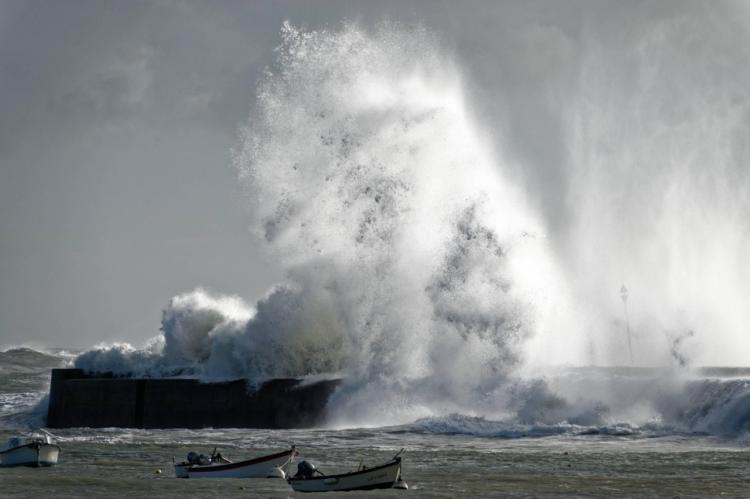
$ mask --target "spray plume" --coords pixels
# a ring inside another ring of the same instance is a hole
[[[336,373],[348,380],[333,402],[341,424],[394,423],[447,414],[484,415],[526,423],[591,425],[616,418],[638,424],[664,420],[694,428],[744,428],[745,420],[732,408],[743,407],[746,389],[732,381],[687,385],[672,372],[578,371],[554,372],[543,382],[538,365],[561,359],[594,364],[626,363],[632,331],[633,364],[661,365],[694,360],[737,363],[746,344],[741,325],[746,324],[748,231],[747,114],[749,71],[739,69],[746,52],[692,24],[703,18],[688,9],[679,22],[657,16],[637,30],[597,43],[580,39],[579,77],[556,104],[566,153],[560,160],[568,225],[548,239],[543,219],[508,172],[519,170],[502,147],[491,147],[472,116],[459,68],[429,32],[385,25],[368,32],[352,24],[335,31],[301,31],[285,23],[277,63],[259,82],[256,108],[235,152],[235,164],[253,202],[252,227],[287,276],[252,308],[235,297],[213,296],[201,290],[175,297],[163,314],[162,333],[143,351],[121,345],[85,353],[75,363],[85,368],[155,375],[189,374],[213,378],[240,377],[251,379]],[[682,60],[689,33],[707,37],[709,48],[689,53],[692,63]],[[729,89],[700,76],[732,66]],[[617,289],[627,278],[629,299],[624,327]],[[715,402],[731,391],[732,406]],[[725,48],[718,68],[711,55]],[[610,54],[624,54],[626,65]],[[732,31],[747,36],[746,27]]]
[[[289,279],[260,301],[254,311],[234,298],[214,298],[201,291],[174,298],[162,317],[163,346],[144,356],[143,372],[179,371],[216,377],[300,376],[339,371],[350,381],[345,405],[356,404],[357,396],[377,390],[397,392],[404,406],[413,407],[416,393],[430,393],[424,404],[451,399],[451,410],[469,410],[476,400],[488,400],[519,364],[524,341],[533,335],[547,295],[554,292],[554,272],[540,224],[518,190],[502,177],[502,160],[481,139],[465,103],[460,73],[427,31],[410,32],[385,26],[371,34],[349,24],[337,32],[302,32],[285,23],[277,65],[259,83],[257,109],[250,126],[244,129],[235,162],[255,202],[253,226],[286,271]],[[103,353],[92,352],[79,358],[79,365],[93,366]]]

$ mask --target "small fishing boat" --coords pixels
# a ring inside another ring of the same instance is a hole
[[[233,462],[214,450],[210,456],[190,452],[187,457],[187,461],[174,464],[175,474],[179,478],[286,478],[285,470],[292,462],[297,453],[293,445],[291,449],[278,453],[247,460]]]
[[[292,477],[286,480],[296,492],[326,492],[382,489],[395,487],[403,489],[408,488],[401,478],[401,453],[403,449],[388,462],[372,468],[360,465],[356,471],[341,474],[329,475],[323,474],[307,461],[303,461],[298,464],[298,472]]]
[[[50,435],[46,432],[43,434],[34,434],[27,436],[19,436],[10,438],[6,444],[0,450],[0,466],[6,467],[13,466],[29,466],[34,467],[51,466],[57,463],[61,448],[54,443]]]

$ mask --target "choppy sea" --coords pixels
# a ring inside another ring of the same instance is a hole
[[[360,461],[377,465],[404,447],[403,475],[410,488],[406,491],[392,490],[342,494],[346,497],[552,497],[750,497],[750,439],[743,430],[721,435],[664,426],[637,427],[626,423],[606,426],[554,425],[517,425],[456,414],[437,418],[420,419],[409,424],[374,428],[287,430],[215,429],[193,430],[154,430],[73,428],[52,431],[63,450],[58,465],[50,468],[0,468],[0,497],[288,497],[296,495],[286,483],[277,479],[240,479],[186,480],[174,478],[172,459],[182,460],[190,450],[207,453],[216,447],[227,457],[241,459],[278,451],[294,443],[322,472],[340,472],[355,468]],[[74,354],[60,350],[43,352],[24,348],[0,352],[0,440],[44,425],[50,368],[66,365]],[[747,416],[733,414],[744,421]]]

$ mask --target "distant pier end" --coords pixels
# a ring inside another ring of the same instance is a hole
[[[341,380],[326,380],[304,384],[298,379],[271,379],[253,391],[244,380],[213,383],[205,383],[195,379],[114,377],[110,375],[90,375],[79,369],[52,369],[47,424],[50,428],[85,427],[169,428],[237,427],[242,428],[301,428],[318,426],[325,420],[327,402]]]

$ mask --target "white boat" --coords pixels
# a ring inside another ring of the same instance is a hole
[[[405,483],[401,479],[401,457],[397,454],[392,460],[384,464],[370,468],[360,466],[358,470],[353,472],[333,475],[324,475],[317,470],[309,463],[305,461],[299,463],[297,475],[286,480],[296,492],[321,492],[367,490],[391,488],[398,483],[403,485],[397,488],[407,488]]]
[[[19,436],[10,438],[4,447],[0,448],[0,466],[6,467],[13,466],[31,466],[36,467],[47,466],[51,466],[57,463],[61,448],[52,441],[50,434],[41,435]]]
[[[188,455],[188,460],[174,465],[176,476],[182,478],[286,478],[284,469],[292,462],[297,453],[294,445],[291,449],[278,453],[247,460],[233,462],[214,450],[211,456],[199,455],[193,452]]]

